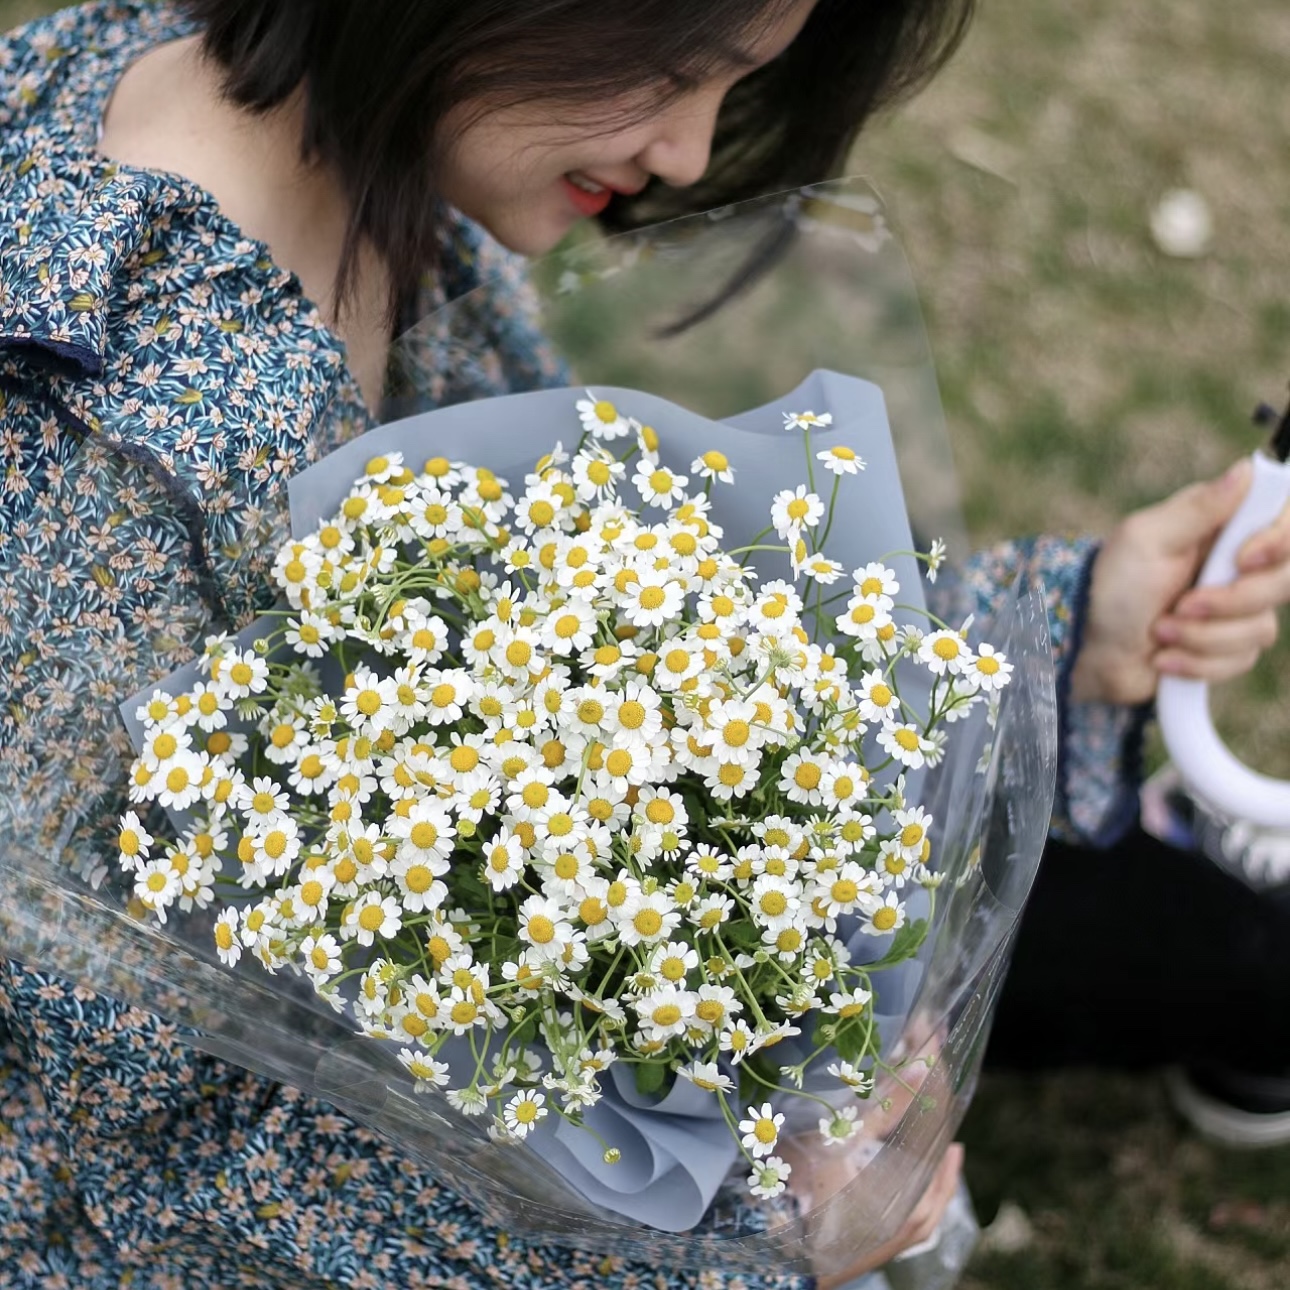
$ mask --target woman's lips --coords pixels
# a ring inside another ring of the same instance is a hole
[[[603,186],[600,191],[595,193],[590,192],[576,184],[567,176],[561,176],[561,183],[571,203],[582,217],[592,217],[598,215],[604,211],[615,194],[614,190]]]

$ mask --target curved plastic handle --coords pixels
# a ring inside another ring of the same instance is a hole
[[[1219,738],[1210,717],[1207,684],[1170,676],[1161,680],[1156,706],[1163,738],[1173,763],[1194,795],[1226,814],[1263,828],[1290,830],[1290,784],[1256,772],[1239,761]],[[1198,580],[1197,586],[1225,585],[1236,577],[1236,555],[1245,540],[1274,521],[1290,498],[1290,463],[1280,463],[1260,452],[1253,456],[1254,472],[1247,498],[1217,540]]]

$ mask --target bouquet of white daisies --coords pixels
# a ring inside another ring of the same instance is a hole
[[[291,531],[271,553],[278,607],[240,632],[205,635],[193,663],[120,704],[135,750],[107,880],[86,894],[29,863],[9,861],[31,911],[26,952],[96,976],[110,959],[113,991],[200,1026],[209,1049],[322,1096],[431,1161],[446,1181],[517,1230],[691,1266],[828,1271],[889,1238],[915,1201],[966,1106],[1008,940],[1042,845],[1054,776],[1052,686],[1041,595],[1021,587],[993,622],[976,619],[944,589],[945,544],[915,541],[883,394],[896,390],[825,369],[751,411],[703,416],[676,362],[673,398],[608,382],[466,401],[380,426],[290,480]],[[578,250],[550,280],[556,339],[561,317],[584,321],[635,283],[643,319],[707,253],[789,221],[803,253],[770,275],[790,290],[828,275],[810,256],[871,257],[882,214],[854,185],[669,228],[646,243]],[[469,300],[433,321],[449,352]],[[590,356],[583,370],[622,371],[617,358]]]

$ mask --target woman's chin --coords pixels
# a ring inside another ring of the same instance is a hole
[[[575,226],[585,218],[574,212],[554,209],[546,203],[535,202],[532,207],[519,211],[511,210],[493,217],[486,210],[476,214],[467,210],[462,212],[480,225],[499,243],[508,250],[528,258],[540,257],[553,251]]]

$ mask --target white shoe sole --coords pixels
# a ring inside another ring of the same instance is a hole
[[[1242,1149],[1265,1149],[1290,1144],[1290,1111],[1264,1114],[1244,1111],[1209,1096],[1197,1088],[1182,1070],[1172,1069],[1165,1072],[1166,1086],[1171,1101],[1181,1116],[1204,1138],[1219,1145]]]

